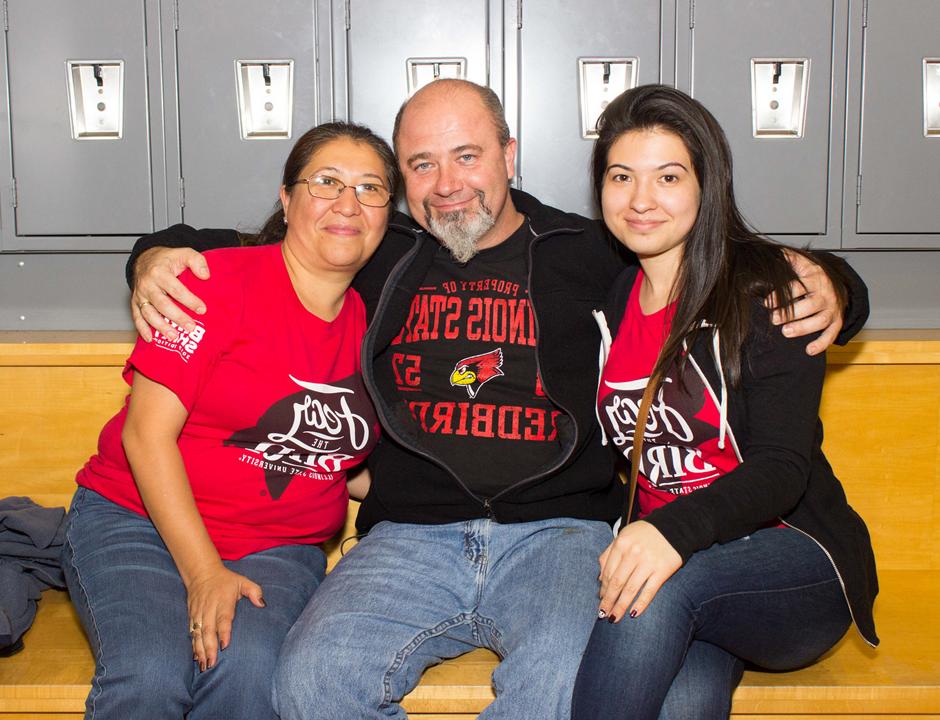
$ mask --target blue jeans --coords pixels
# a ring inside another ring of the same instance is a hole
[[[579,672],[573,702],[572,720],[602,720],[606,718],[707,720],[728,717],[732,695],[743,669],[742,660],[769,670],[791,670],[815,661],[842,637],[852,621],[840,582],[829,559],[814,541],[792,528],[764,529],[744,538],[698,552],[664,584],[643,614],[633,619],[628,616],[616,624],[597,621]]]
[[[271,704],[272,675],[282,640],[325,574],[325,556],[317,546],[282,546],[224,563],[228,567],[262,585],[267,607],[258,609],[245,599],[238,602],[230,646],[220,653],[216,667],[199,673],[188,632],[187,594],[174,562],[150,520],[117,505],[89,489],[78,488],[69,513],[62,561],[71,597],[93,649],[97,667],[86,703],[86,719],[105,720],[139,717],[202,720],[208,718],[257,720],[276,717]]]
[[[276,704],[283,720],[356,718],[405,718],[399,702],[417,684],[425,668],[479,647],[491,648],[503,659],[491,677],[497,697],[479,717],[489,719],[568,718],[575,673],[596,617],[599,555],[613,537],[609,526],[604,522],[558,519],[506,525],[483,519],[440,525],[380,523],[349,552],[327,578],[285,639],[275,679]]]

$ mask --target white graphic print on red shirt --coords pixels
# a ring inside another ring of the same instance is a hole
[[[359,373],[329,384],[308,382],[289,376],[291,380],[300,390],[275,402],[252,427],[238,431],[222,444],[245,449],[238,461],[263,470],[271,499],[278,500],[295,476],[313,480],[332,481],[346,466],[361,461],[363,455],[374,442],[370,419],[373,413]]]
[[[640,517],[676,498],[706,486],[739,464],[732,437],[726,437],[724,449],[719,448],[719,409],[713,394],[689,357],[680,384],[675,368],[669,371],[654,397],[646,424],[638,474],[637,496]],[[637,296],[643,273],[639,273],[629,298],[625,314],[602,375],[598,396],[599,415],[605,432],[613,443],[626,457],[630,457],[640,402],[654,364],[667,333],[673,305],[649,315],[643,315]]]

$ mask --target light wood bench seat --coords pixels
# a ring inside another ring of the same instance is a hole
[[[857,718],[940,719],[940,470],[940,331],[864,333],[862,341],[830,353],[830,369],[822,412],[827,431],[826,450],[853,504],[870,525],[878,561],[881,590],[874,612],[882,645],[874,651],[853,630],[821,662],[800,671],[785,673],[747,672],[734,697],[733,716],[740,720],[798,720]],[[125,391],[118,374],[129,349],[126,336],[25,336],[0,333],[0,495],[25,494],[46,505],[68,504],[75,471],[93,450],[98,430],[119,405]],[[65,592],[45,592],[34,627],[26,634],[24,652],[0,661],[0,720],[34,718],[81,719],[93,665],[90,650]],[[428,670],[418,688],[405,699],[405,708],[415,718],[474,718],[493,698],[489,679],[497,658],[487,651],[477,651]],[[331,561],[337,557],[336,543],[331,546]]]
[[[883,646],[872,651],[853,630],[824,660],[806,669],[789,673],[747,672],[733,699],[735,716],[774,715],[874,714],[896,716],[940,712],[940,572],[886,571],[882,573],[882,590],[876,613]],[[24,652],[0,662],[0,718],[7,719],[3,713],[24,713],[33,718],[49,713],[73,713],[80,718],[94,662],[66,593],[50,591],[43,598],[34,628],[29,631]],[[487,651],[477,651],[429,670],[416,690],[405,701],[406,710],[418,717],[475,717],[493,698],[489,679],[497,658]]]

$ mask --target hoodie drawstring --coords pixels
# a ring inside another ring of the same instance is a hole
[[[725,449],[725,440],[727,425],[727,416],[728,406],[727,387],[721,361],[719,331],[716,326],[713,331],[712,340],[713,352],[721,385],[721,391],[719,409],[719,436],[718,447],[721,451]]]
[[[594,405],[595,413],[601,432],[601,437],[602,445],[606,446],[608,443],[603,423],[601,421],[598,404],[601,380],[603,373],[609,354],[612,343],[612,338],[608,326],[604,312],[597,310],[592,310],[592,314],[599,328],[602,340],[600,345],[598,362],[599,366],[597,391]]]

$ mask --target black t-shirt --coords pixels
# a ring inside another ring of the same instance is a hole
[[[470,490],[486,498],[534,474],[551,463],[560,451],[555,425],[559,412],[541,390],[536,359],[536,329],[527,289],[527,253],[532,234],[527,220],[511,237],[495,247],[482,250],[464,266],[455,262],[446,248],[440,248],[410,307],[409,317],[388,354],[404,413],[415,422],[415,434],[422,447],[447,464]]]

